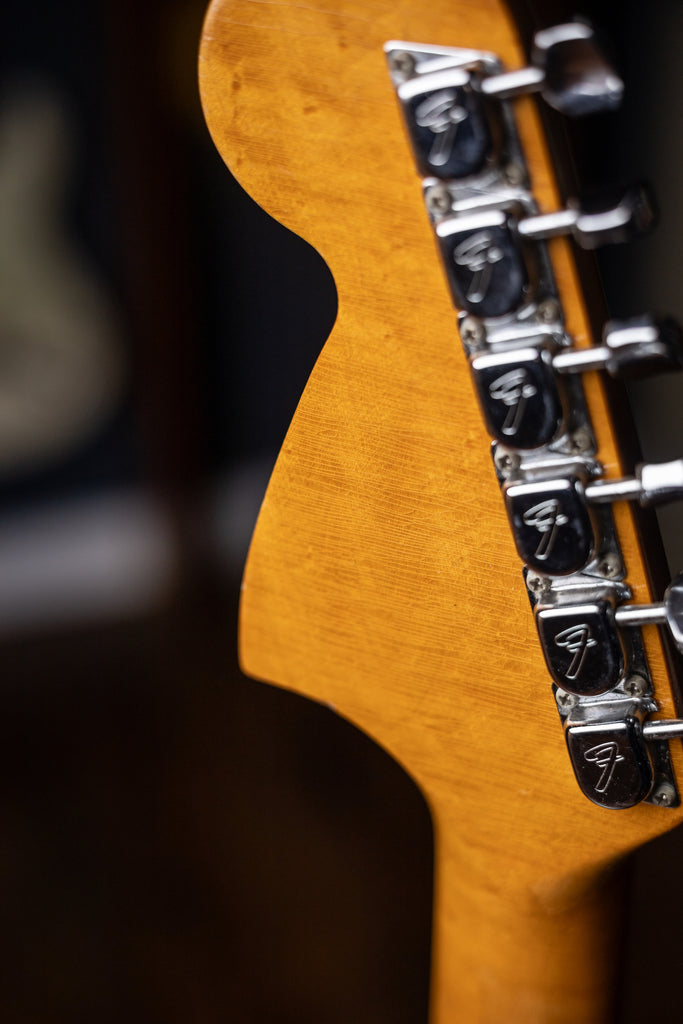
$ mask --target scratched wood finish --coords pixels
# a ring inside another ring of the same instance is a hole
[[[337,322],[308,383],[277,463],[256,528],[244,580],[241,616],[241,655],[245,672],[334,706],[392,754],[422,787],[433,814],[437,847],[431,1022],[594,1022],[608,1020],[619,928],[618,895],[608,870],[624,853],[680,822],[681,812],[642,806],[626,812],[601,811],[580,795],[572,773],[482,427],[456,331],[454,316],[381,50],[388,39],[490,49],[514,67],[524,59],[506,12],[499,0],[434,0],[428,6],[400,0],[329,0],[298,5],[250,0],[216,0],[207,15],[200,54],[200,82],[207,121],[220,152],[242,185],[273,217],[312,243],[331,268],[340,298]],[[557,195],[533,100],[516,102],[518,122],[541,210],[553,209]],[[552,242],[551,253],[569,328],[578,344],[590,344],[588,324],[568,243]],[[607,475],[620,475],[619,459],[598,376],[590,374],[585,385]],[[642,557],[628,507],[620,506],[616,519],[635,601],[649,601]],[[675,714],[656,629],[645,629],[647,651],[663,715]],[[680,745],[673,744],[674,767],[683,779]]]

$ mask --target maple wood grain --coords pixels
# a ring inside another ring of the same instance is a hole
[[[643,805],[623,813],[600,810],[581,796],[573,776],[489,453],[489,443],[475,401],[449,298],[381,48],[389,38],[493,50],[512,68],[524,60],[506,12],[498,0],[436,0],[428,5],[389,0],[329,0],[298,5],[250,0],[216,0],[206,18],[200,58],[200,79],[206,119],[220,152],[242,185],[273,217],[311,243],[325,259],[336,281],[340,312],[289,429],[262,508],[244,577],[241,616],[241,655],[245,672],[333,706],[390,752],[421,786],[433,814],[436,844],[432,1022],[599,1022],[609,1018],[620,925],[618,891],[609,869],[628,851],[679,822],[682,813]],[[518,122],[540,208],[549,211],[559,200],[533,100],[516,102]],[[549,246],[569,329],[580,346],[592,342],[569,245],[560,239]],[[599,376],[587,374],[585,388],[607,476],[620,475],[620,462]],[[650,600],[643,559],[629,509],[617,507],[616,519],[630,584],[638,603]],[[649,626],[644,634],[658,701],[665,718],[675,714],[657,633]],[[681,751],[672,744],[674,764],[680,777]]]

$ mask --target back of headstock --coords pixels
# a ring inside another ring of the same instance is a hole
[[[681,811],[642,803],[619,813],[591,804],[576,786],[505,510],[489,454],[490,439],[484,426],[382,48],[389,39],[494,52],[510,69],[526,64],[507,14],[497,1],[468,5],[340,2],[324,9],[223,0],[208,11],[200,65],[205,111],[218,148],[243,186],[274,217],[310,242],[325,258],[337,284],[340,314],[291,425],[263,506],[245,574],[241,626],[242,660],[248,673],[332,705],[386,748],[416,779],[431,804],[438,844],[433,1020],[602,1020],[609,1001],[607,978],[617,945],[617,919],[607,913],[609,885],[600,896],[595,884],[605,865],[681,820]],[[516,124],[534,195],[544,213],[561,205],[533,99],[514,100]],[[568,332],[577,348],[587,348],[593,338],[569,242],[557,237],[547,246]],[[599,373],[582,374],[586,402],[606,480],[627,476]],[[619,503],[613,515],[633,600],[644,605],[655,599],[629,505]],[[666,666],[655,629],[642,631],[657,704],[665,719],[675,715]],[[675,775],[682,777],[679,745],[671,744]]]

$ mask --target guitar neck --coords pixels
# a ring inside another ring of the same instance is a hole
[[[620,928],[617,864],[625,853],[680,821],[680,810],[641,804],[619,812],[586,800],[572,772],[515,547],[489,454],[490,440],[472,390],[471,378],[383,53],[387,40],[406,39],[436,47],[493,51],[507,67],[521,67],[527,59],[507,11],[498,0],[417,6],[404,0],[373,3],[371,15],[357,0],[290,6],[223,0],[209,9],[199,68],[206,116],[217,145],[247,191],[279,221],[309,241],[327,261],[339,291],[339,315],[293,420],[263,503],[245,574],[241,610],[241,657],[246,673],[331,705],[388,750],[417,782],[431,807],[436,836],[432,1021],[596,1022],[608,1019]],[[580,350],[596,338],[570,243],[557,237],[547,247],[568,334]],[[539,210],[557,210],[561,202],[534,99],[515,100],[516,123]],[[629,474],[599,373],[585,373],[583,391],[606,480]],[[633,600],[643,605],[654,600],[646,554],[628,506],[615,505],[614,522]],[[648,627],[642,640],[659,710],[670,719],[675,705],[657,630]],[[609,745],[612,761],[601,761],[601,772],[625,758]],[[672,746],[674,773],[681,770],[680,751]]]

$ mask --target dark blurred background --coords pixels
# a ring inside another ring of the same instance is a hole
[[[217,157],[200,114],[195,67],[204,0],[9,3],[0,17],[0,698],[0,1014],[8,1024],[98,1020],[288,1022],[425,1024],[432,830],[423,800],[401,770],[369,741],[330,712],[239,675],[235,651],[237,591],[248,539],[271,466],[308,374],[334,318],[335,287],[316,253],[273,223],[242,194]],[[607,254],[601,263],[611,316],[655,309],[683,316],[680,274],[683,204],[680,199],[683,9],[677,1],[587,3],[580,8],[604,27],[629,88],[622,114],[586,127],[577,148],[577,172],[589,192],[645,176],[655,183],[663,219],[653,237]],[[632,876],[630,949],[625,964],[623,1021],[678,1020],[672,976],[682,945],[662,927],[660,889],[666,885],[669,919],[683,910],[682,839],[674,834],[638,855]],[[682,452],[681,382],[657,380],[633,387],[644,451],[649,458],[674,457]],[[676,507],[664,519],[671,567],[683,564]],[[552,23],[552,5],[539,3],[541,21]]]

